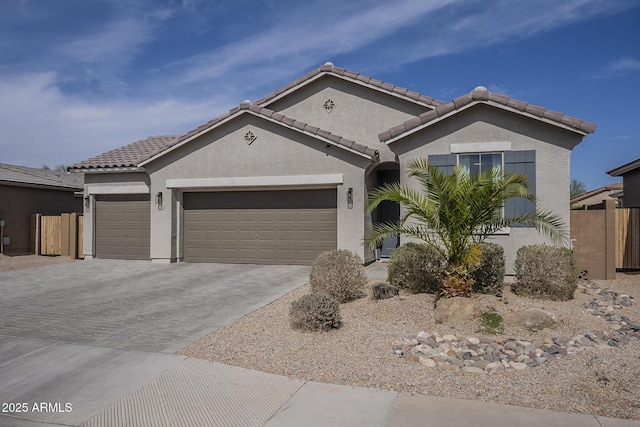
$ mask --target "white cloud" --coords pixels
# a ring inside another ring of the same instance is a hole
[[[316,64],[318,56],[328,57],[343,53],[352,52],[419,20],[424,15],[452,4],[455,0],[401,0],[393,2],[384,2],[370,7],[370,2],[356,2],[344,4],[340,7],[329,7],[323,3],[317,4],[310,2],[293,12],[289,11],[289,17],[275,27],[266,30],[246,39],[226,45],[213,51],[171,65],[185,69],[179,81],[185,84],[227,76],[236,69],[256,67],[255,72],[258,76],[272,68],[285,69],[290,68],[303,69],[312,64]]]
[[[150,135],[169,134],[181,134],[229,109],[230,100],[223,97],[199,102],[171,99],[155,102],[147,102],[143,100],[115,100],[93,103],[65,95],[56,87],[57,77],[54,72],[16,76],[0,76],[0,127],[3,131],[0,137],[1,162],[38,167],[44,165],[71,164]]]
[[[300,71],[320,64],[319,58],[330,60],[337,55],[350,54],[354,57],[363,51],[375,54],[375,70],[387,69],[431,57],[451,54],[525,38],[569,24],[616,12],[629,7],[629,3],[619,0],[544,0],[533,2],[466,0],[405,0],[378,2],[365,1],[327,2],[307,2],[294,8],[289,5],[281,11],[282,18],[272,27],[257,31],[253,36],[225,45],[215,50],[170,64],[162,70],[172,75],[169,84],[188,85],[214,81],[224,78],[224,82],[230,84],[234,82],[258,86],[282,78],[284,73],[293,72],[294,77]]]
[[[624,76],[634,72],[640,71],[640,61],[632,58],[621,58],[617,60],[610,62],[605,66],[599,70],[591,74],[590,77],[596,79],[606,79]]]

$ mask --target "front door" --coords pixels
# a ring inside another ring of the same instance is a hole
[[[394,223],[398,221],[400,217],[400,205],[396,202],[388,201],[384,201],[377,206],[377,223]],[[399,170],[381,170],[377,172],[377,182],[378,186],[382,186],[386,184],[398,183],[400,179],[400,174]],[[380,250],[380,257],[384,258],[388,258],[394,250],[398,247],[400,242],[399,235],[395,235],[389,237],[384,241]]]

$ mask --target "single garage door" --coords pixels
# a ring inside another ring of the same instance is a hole
[[[310,264],[320,252],[337,248],[337,217],[335,188],[318,190],[297,190],[185,193],[183,201],[184,209],[184,260],[191,262],[250,263],[265,264]]]
[[[95,224],[96,234],[95,245],[97,258],[126,259],[150,260],[150,195],[97,195],[95,206]]]

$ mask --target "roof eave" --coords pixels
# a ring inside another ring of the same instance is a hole
[[[205,128],[163,151],[160,152],[150,158],[145,160],[137,166],[141,168],[159,158],[181,147],[199,137],[209,132],[215,128],[224,124],[246,113],[273,123],[312,137],[323,142],[373,161],[377,160],[379,154],[378,150],[371,154],[364,153],[333,141],[329,139],[298,128],[258,113],[248,108],[241,108],[223,119]]]
[[[124,166],[122,167],[101,167],[73,168],[68,170],[72,173],[93,174],[102,173],[107,173],[140,172],[145,172],[145,169],[141,167],[131,166]]]
[[[605,173],[613,177],[620,176],[621,176],[640,167],[640,159],[637,159],[633,161],[626,164],[613,169]]]
[[[475,100],[442,116],[395,136],[384,141],[386,145],[393,143],[425,128],[429,127],[463,111],[479,104],[483,104],[495,107],[527,117],[576,133],[584,137],[588,135],[588,133],[567,125],[542,117],[501,104],[491,101],[479,100]],[[385,133],[381,133],[380,137]]]
[[[15,187],[20,187],[31,188],[52,190],[69,192],[72,191],[82,191],[82,186],[78,187],[74,186],[56,185],[43,184],[35,183],[28,183],[24,182],[12,181],[0,180],[0,185],[3,185]]]

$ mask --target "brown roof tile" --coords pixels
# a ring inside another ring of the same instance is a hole
[[[460,109],[474,102],[480,102],[500,106],[504,106],[561,124],[568,126],[578,131],[585,133],[594,133],[596,126],[594,123],[585,122],[575,117],[567,116],[562,113],[544,108],[544,107],[533,105],[523,101],[513,99],[505,95],[498,94],[494,94],[482,86],[479,86],[469,93],[444,104],[438,105],[434,110],[425,112],[419,116],[420,120],[412,119],[407,121],[402,125],[396,126],[378,135],[380,141],[385,142],[400,135],[405,132],[398,133],[402,126],[406,127],[406,132],[410,131],[424,124],[427,124],[450,113]]]
[[[153,136],[101,154],[73,165],[68,169],[118,168],[129,167],[136,167],[143,161],[150,158],[173,145],[179,138],[178,136]]]
[[[419,93],[384,82],[343,68],[336,67],[330,63],[326,63],[294,81],[256,101],[255,104],[260,105],[265,105],[283,93],[307,82],[322,73],[331,74],[349,80],[362,82],[394,95],[400,95],[426,105],[434,107],[445,103],[431,97],[425,96]]]
[[[237,113],[241,111],[250,111],[261,116],[275,120],[286,126],[312,134],[328,140],[339,146],[356,151],[369,157],[373,160],[378,157],[378,151],[365,145],[359,144],[335,134],[318,128],[249,102],[245,101],[228,112],[181,136],[164,136],[150,137],[102,154],[79,163],[72,166],[71,169],[137,167],[149,159],[204,131]]]

